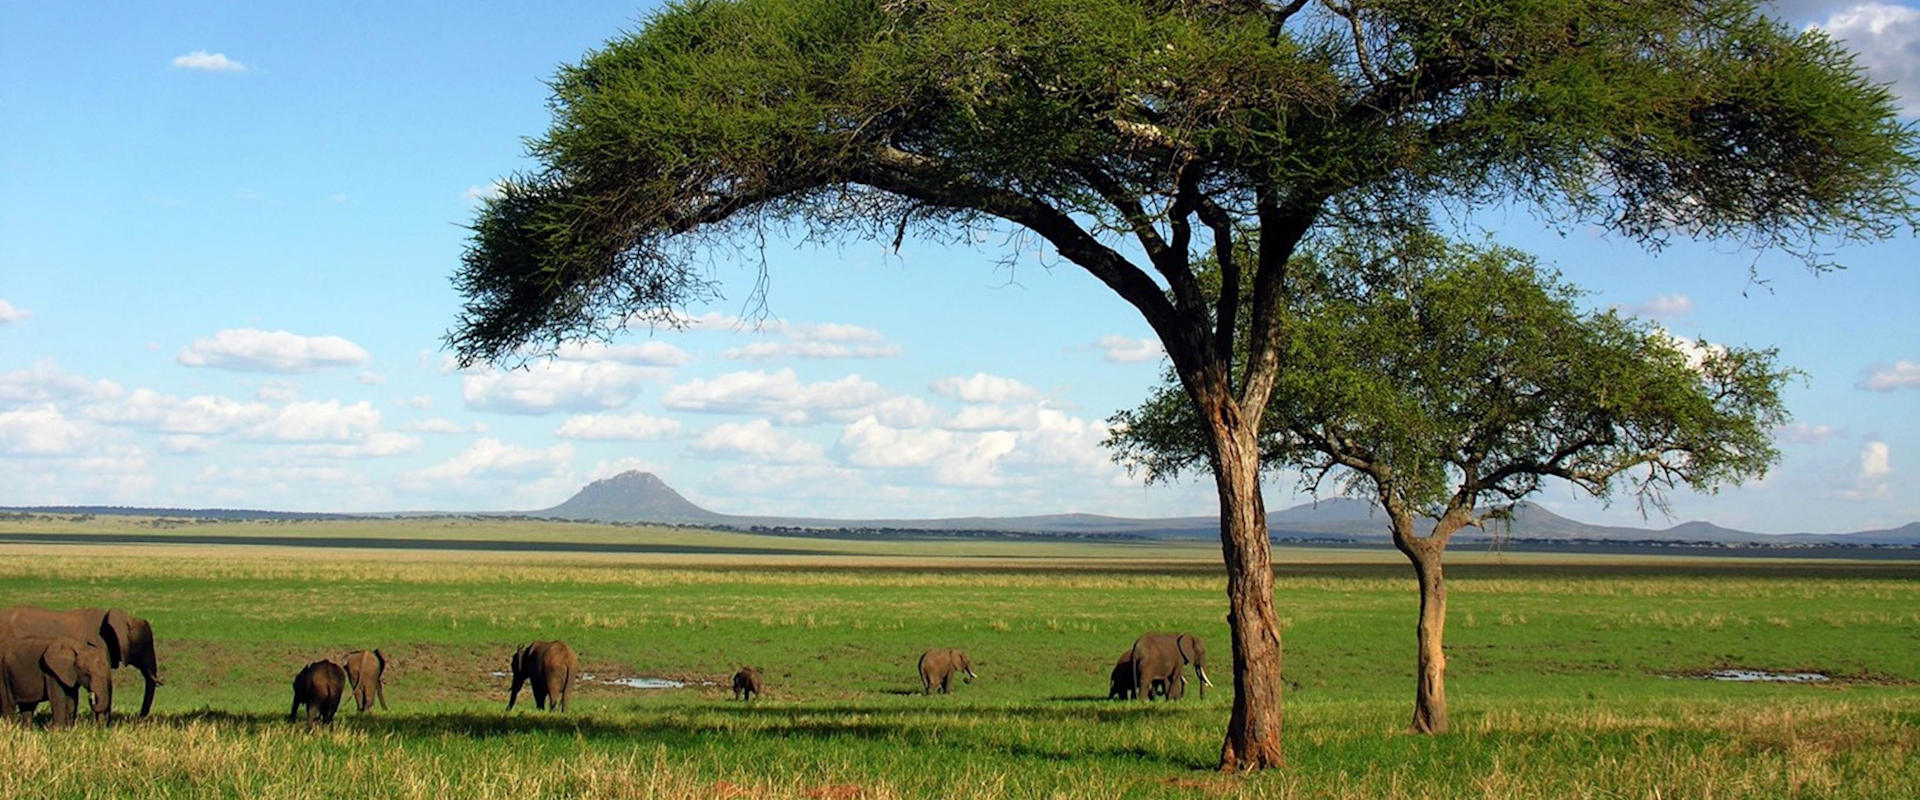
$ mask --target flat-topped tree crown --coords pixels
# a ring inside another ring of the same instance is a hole
[[[632,323],[674,324],[679,306],[714,294],[709,248],[750,248],[762,223],[792,223],[819,237],[956,236],[975,226],[1014,226],[1032,233],[1135,307],[1160,338],[1205,432],[1221,502],[1238,689],[1222,766],[1251,768],[1279,764],[1279,644],[1258,475],[1259,413],[1284,365],[1274,324],[1295,246],[1330,219],[1352,230],[1397,229],[1437,204],[1521,199],[1553,217],[1590,222],[1650,243],[1672,231],[1817,252],[1821,238],[1881,237],[1913,221],[1914,134],[1898,122],[1890,94],[1867,80],[1841,48],[1818,32],[1793,32],[1762,16],[1752,0],[1644,3],[1591,0],[1488,0],[1469,4],[1398,0],[709,0],[673,4],[553,78],[553,125],[529,147],[538,167],[508,180],[480,212],[455,282],[467,303],[447,341],[463,364],[520,360],[574,338],[609,336]],[[1229,291],[1210,298],[1193,267],[1204,256],[1220,264]]]

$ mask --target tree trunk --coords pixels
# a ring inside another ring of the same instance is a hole
[[[1437,734],[1446,732],[1448,726],[1445,681],[1446,658],[1443,649],[1446,602],[1440,543],[1418,540],[1413,547],[1402,547],[1413,563],[1420,590],[1420,613],[1416,630],[1418,652],[1416,693],[1411,730],[1416,733]]]
[[[1219,503],[1229,602],[1229,623],[1232,635],[1234,699],[1232,712],[1221,755],[1221,771],[1249,771],[1283,765],[1281,739],[1282,705],[1280,630],[1274,610],[1271,548],[1259,478],[1260,464],[1254,421],[1242,421],[1230,402],[1207,407]]]

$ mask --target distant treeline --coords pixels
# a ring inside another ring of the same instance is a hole
[[[235,509],[203,509],[151,508],[112,506],[33,506],[29,507],[7,507],[0,510],[9,513],[7,518],[20,519],[32,514],[59,515],[153,516],[199,520],[273,520],[306,521],[356,519],[354,515],[312,512],[290,512]]]

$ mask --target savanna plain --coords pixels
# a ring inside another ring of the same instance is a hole
[[[1410,569],[1392,550],[1279,548],[1275,599],[1285,624],[1286,768],[1245,777],[1212,772],[1231,704],[1230,651],[1218,548],[1204,544],[961,540],[877,542],[526,521],[426,519],[381,521],[179,524],[105,517],[0,521],[0,533],[65,533],[63,542],[0,545],[0,605],[117,606],[153,621],[163,678],[151,718],[137,722],[139,676],[117,673],[119,723],[60,731],[0,725],[0,796],[538,798],[1415,797],[1920,797],[1920,564],[1916,561],[1537,554],[1459,547],[1449,558],[1449,687],[1452,733],[1410,736],[1416,600]],[[1184,629],[1205,638],[1215,690],[1174,703],[1106,700],[1108,669],[1140,632]],[[377,646],[389,656],[388,710],[359,715],[348,702],[331,728],[286,723],[292,675],[311,660]],[[587,673],[567,714],[505,710],[507,658],[519,643],[558,638],[573,644]],[[914,660],[932,645],[966,649],[980,677],[947,696],[921,696]],[[1720,682],[1702,676],[1721,667],[1823,673],[1831,680],[1807,684]],[[646,552],[489,552],[486,540],[628,544]],[[766,696],[749,704],[731,700],[726,678],[745,663],[765,668]],[[461,542],[466,549],[336,547],[329,542],[379,539]],[[183,537],[180,542],[104,543],[92,536],[119,532]],[[219,536],[313,539],[296,546],[221,545]],[[677,680],[684,688],[631,689],[623,678]]]

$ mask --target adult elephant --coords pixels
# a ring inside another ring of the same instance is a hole
[[[351,686],[359,713],[367,713],[377,701],[382,710],[388,709],[384,696],[384,671],[388,661],[380,649],[352,651],[344,657],[341,665],[344,669]]]
[[[1212,685],[1204,670],[1205,647],[1199,638],[1186,633],[1149,633],[1137,638],[1131,651],[1134,668],[1134,696],[1150,700],[1154,681],[1165,681],[1167,699],[1176,700],[1183,696],[1186,681],[1182,673],[1185,666],[1191,663],[1200,682],[1200,695],[1204,699],[1206,689]]]
[[[568,645],[559,641],[536,641],[523,646],[514,653],[511,660],[512,685],[507,710],[511,711],[523,684],[530,682],[536,707],[543,710],[568,711],[572,681],[578,672],[578,657]]]
[[[0,641],[22,636],[69,637],[102,647],[111,669],[130,665],[142,673],[145,683],[140,715],[146,718],[150,713],[156,687],[163,684],[158,671],[152,629],[148,620],[132,616],[118,608],[101,609],[97,608],[53,610],[30,606],[13,606],[0,611]]]
[[[976,677],[970,661],[964,652],[950,648],[933,648],[924,652],[919,661],[918,669],[923,685],[923,694],[931,694],[937,685],[941,694],[949,694],[953,675],[961,673],[965,675],[964,681],[969,684]]]
[[[0,717],[10,718],[22,713],[30,716],[40,702],[50,703],[52,726],[72,725],[77,715],[79,690],[84,688],[89,692],[94,719],[103,723],[110,721],[112,700],[111,671],[103,648],[71,637],[15,636],[0,644]]]

